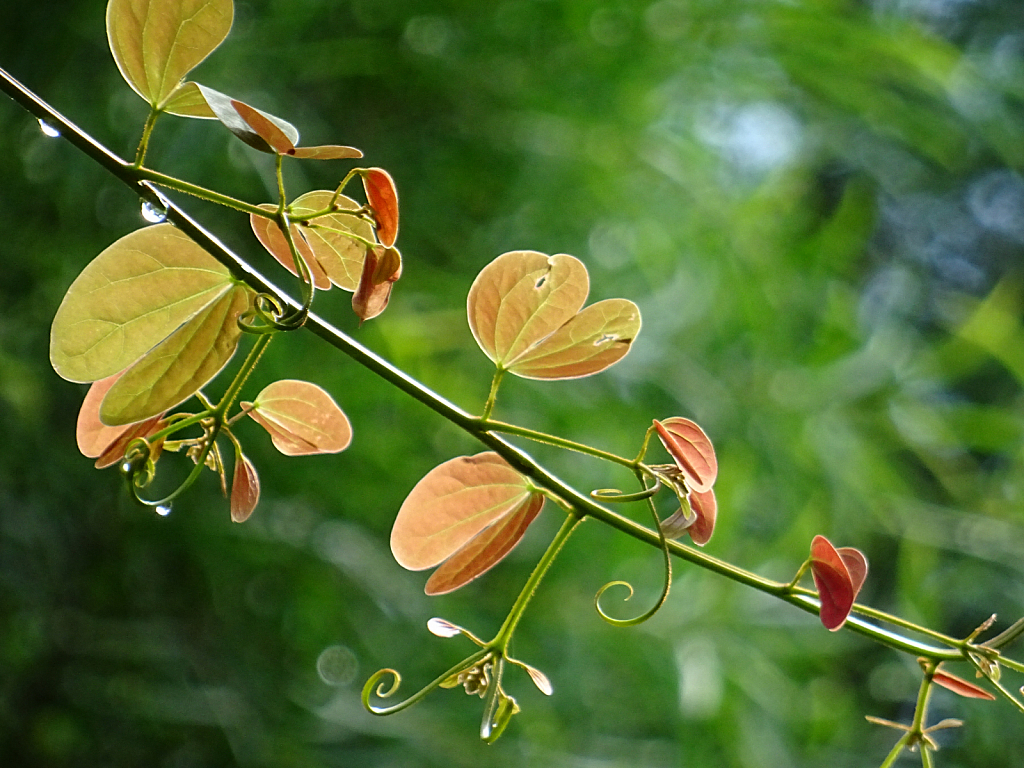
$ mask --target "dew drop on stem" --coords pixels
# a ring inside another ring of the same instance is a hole
[[[39,118],[38,121],[41,132],[46,136],[52,138],[57,138],[61,135],[59,130],[55,127],[41,118]]]
[[[162,504],[155,507],[155,511],[159,516],[164,517],[168,516],[172,510],[171,506],[168,504]]]
[[[152,224],[162,223],[167,217],[166,210],[148,201],[143,201],[141,208],[141,214],[144,220]]]

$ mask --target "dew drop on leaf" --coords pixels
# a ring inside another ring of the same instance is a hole
[[[141,214],[143,219],[149,223],[154,224],[159,224],[166,220],[167,214],[166,209],[160,207],[148,201],[143,201],[141,208]]]
[[[38,121],[41,132],[46,136],[52,138],[57,138],[61,135],[59,130],[55,127],[41,118]]]
[[[155,507],[155,511],[159,516],[164,517],[168,516],[172,510],[171,506],[168,504],[162,504]]]

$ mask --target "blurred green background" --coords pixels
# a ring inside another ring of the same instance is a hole
[[[502,251],[523,248],[576,254],[590,267],[593,299],[623,296],[640,304],[645,326],[629,357],[605,374],[578,382],[505,382],[496,416],[632,456],[652,417],[692,416],[714,439],[720,461],[718,530],[706,550],[773,578],[790,578],[817,532],[866,552],[872,567],[862,599],[955,636],[997,612],[1002,626],[1024,614],[1024,397],[1024,281],[1024,21],[1019,0],[916,0],[753,2],[742,0],[427,2],[420,0],[266,0],[237,3],[233,33],[194,78],[296,123],[306,143],[351,143],[395,176],[401,195],[404,272],[387,313],[358,330],[345,293],[321,295],[319,311],[467,410],[481,408],[492,372],[465,324],[465,295],[476,272]],[[864,722],[864,714],[909,721],[919,678],[915,662],[847,633],[828,634],[813,617],[680,563],[669,604],[648,624],[629,630],[606,626],[593,611],[593,593],[610,579],[629,579],[639,594],[618,613],[643,611],[661,589],[659,554],[590,522],[573,537],[525,617],[513,653],[548,673],[556,690],[550,700],[514,671],[505,682],[524,710],[493,748],[478,741],[480,700],[440,690],[409,712],[378,720],[362,711],[357,692],[376,668],[400,668],[408,694],[471,650],[465,642],[431,637],[424,622],[436,614],[490,637],[560,520],[549,507],[508,561],[453,596],[425,598],[424,575],[404,572],[388,553],[389,526],[405,494],[435,463],[480,449],[451,426],[304,333],[274,344],[250,387],[284,376],[312,379],[329,389],[354,422],[355,443],[341,456],[284,459],[255,425],[240,431],[263,480],[263,500],[248,524],[235,526],[211,476],[162,519],[128,504],[115,471],[98,472],[75,451],[74,422],[85,387],[62,382],[47,365],[48,326],[66,288],[94,254],[142,223],[135,198],[64,142],[45,138],[28,115],[0,96],[0,434],[0,765],[182,768],[384,766],[868,766],[880,763],[898,734]],[[0,64],[122,156],[135,151],[146,107],[121,79],[106,47],[102,1],[7,4],[0,30]],[[271,199],[271,165],[212,122],[163,118],[148,159],[160,169],[256,202]],[[931,718],[963,717],[963,729],[941,732],[941,767],[1011,765],[1024,751],[1022,720],[1007,703],[970,702],[939,690]],[[534,450],[553,471],[583,489],[628,484],[628,476],[577,455]],[[178,198],[231,245],[269,269],[242,217]],[[290,189],[333,188],[347,163],[291,164]]]

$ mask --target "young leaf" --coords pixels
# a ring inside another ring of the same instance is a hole
[[[76,438],[80,452],[88,458],[98,459],[95,464],[96,468],[101,469],[120,461],[124,454],[124,450],[128,443],[137,438],[147,436],[159,430],[162,426],[162,413],[143,422],[115,427],[104,425],[99,418],[99,411],[102,400],[119,377],[119,373],[104,380],[95,382],[88,391],[79,412],[76,429]]]
[[[717,502],[713,489],[705,492],[691,491],[688,497],[691,508],[697,515],[697,520],[686,529],[693,542],[699,546],[704,546],[712,536],[716,521],[717,513]]]
[[[200,90],[197,83],[189,81],[181,84],[168,98],[164,104],[162,111],[179,116],[205,119],[216,119],[216,115],[207,103]]]
[[[342,145],[322,145],[310,147],[296,147],[286,153],[291,156],[302,159],[330,160],[335,159],[357,159],[363,157],[363,153],[356,148]]]
[[[963,697],[987,700],[996,700],[995,695],[983,688],[959,677],[943,671],[936,671],[933,676],[933,682]]]
[[[397,249],[375,246],[367,250],[359,285],[353,295],[352,303],[353,309],[362,322],[380,315],[386,309],[394,282],[400,278],[402,270],[401,255]]]
[[[294,380],[282,380],[270,384],[259,393],[253,403],[241,403],[243,409],[252,405],[249,415],[269,432],[275,447],[285,455],[293,456],[340,452],[349,446],[352,438],[351,426],[347,417],[327,392],[318,386],[304,381]]]
[[[487,452],[473,456],[456,458],[443,463],[432,470],[416,485],[403,504],[396,518],[391,535],[391,549],[398,563],[409,570],[422,570],[437,565],[457,552],[483,530],[530,503],[530,497],[536,495],[524,478],[495,453]]]
[[[51,329],[50,356],[55,371],[64,378],[76,382],[91,382],[106,378],[125,369],[187,321],[225,296],[234,283],[229,271],[190,239],[170,224],[161,224],[137,230],[121,238],[98,255],[82,272],[70,287],[57,312]]]
[[[251,214],[250,219],[251,228],[259,241],[274,257],[294,275],[298,275],[292,253],[282,230],[275,220]],[[319,290],[329,290],[332,283],[317,258],[313,249],[303,235],[308,230],[293,224],[290,227],[293,240],[299,253],[306,262],[315,287]],[[276,206],[263,204],[259,207],[269,210],[276,210]]]
[[[111,52],[122,75],[132,88],[154,108],[162,109],[178,87],[182,78],[219,46],[229,32],[233,17],[233,0],[109,0],[106,13],[107,34]]]
[[[672,417],[663,421],[653,420],[659,438],[682,473],[690,490],[702,493],[711,489],[717,477],[718,466],[713,446],[709,438],[695,422],[682,417]]]
[[[258,475],[254,466],[247,456],[236,450],[234,470],[231,489],[230,508],[232,521],[240,523],[245,521],[252,513],[258,502],[260,494],[260,485]]]
[[[438,567],[427,581],[424,592],[429,595],[437,595],[452,592],[480,576],[502,560],[519,542],[525,534],[526,530],[539,513],[544,503],[544,496],[535,493],[523,500],[517,508],[479,533]]]
[[[443,638],[450,638],[458,636],[463,632],[462,628],[442,618],[435,617],[428,620],[427,625],[428,631],[437,636]]]
[[[299,131],[292,125],[284,120],[252,107],[204,85],[196,84],[199,90],[218,120],[236,136],[250,146],[260,151],[272,154],[276,151],[267,140],[240,114],[235,105],[240,105],[247,108],[246,113],[251,116],[256,113],[277,130],[293,146],[299,141]]]
[[[347,291],[355,291],[359,283],[367,246],[374,241],[373,229],[367,221],[348,214],[329,214],[315,219],[304,228],[306,236],[319,262],[333,284]],[[292,202],[291,209],[294,216],[308,215],[326,209],[334,198],[334,193],[327,190],[317,190],[304,194]],[[339,195],[335,202],[336,207],[345,210],[358,210],[362,205],[347,196]]]
[[[839,630],[846,621],[867,570],[866,560],[860,552],[858,557],[850,555],[852,548],[844,548],[848,556],[844,558],[824,536],[816,535],[812,541],[810,563],[813,579],[821,601],[820,618],[824,626],[831,631]],[[845,558],[859,563],[863,560],[863,571],[860,577],[860,584],[856,584],[846,565]]]
[[[397,189],[392,178],[388,172],[380,168],[371,168],[362,173],[362,178],[368,202],[374,213],[377,223],[377,236],[381,244],[389,248],[394,245],[398,235],[399,217]]]
[[[109,425],[127,424],[145,419],[174,407],[191,396],[213,378],[233,356],[242,333],[236,320],[251,306],[252,292],[246,285],[236,284],[229,291],[189,320],[127,370],[106,395],[100,408],[100,420]]]
[[[859,549],[848,547],[841,547],[836,550],[840,556],[850,575],[855,599],[858,594],[866,578],[868,567],[867,561],[865,556]]]
[[[296,149],[294,143],[280,126],[262,112],[241,101],[231,99],[230,104],[235,111],[276,154],[288,154]]]

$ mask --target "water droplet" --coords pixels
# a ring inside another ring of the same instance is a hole
[[[155,507],[155,510],[157,514],[163,517],[167,516],[171,513],[172,509],[169,504],[162,504]]]
[[[52,138],[60,137],[60,132],[57,128],[40,118],[38,121],[40,129],[45,136]]]
[[[148,222],[154,224],[160,223],[166,220],[167,214],[166,210],[148,201],[143,201],[141,209],[141,216]]]

